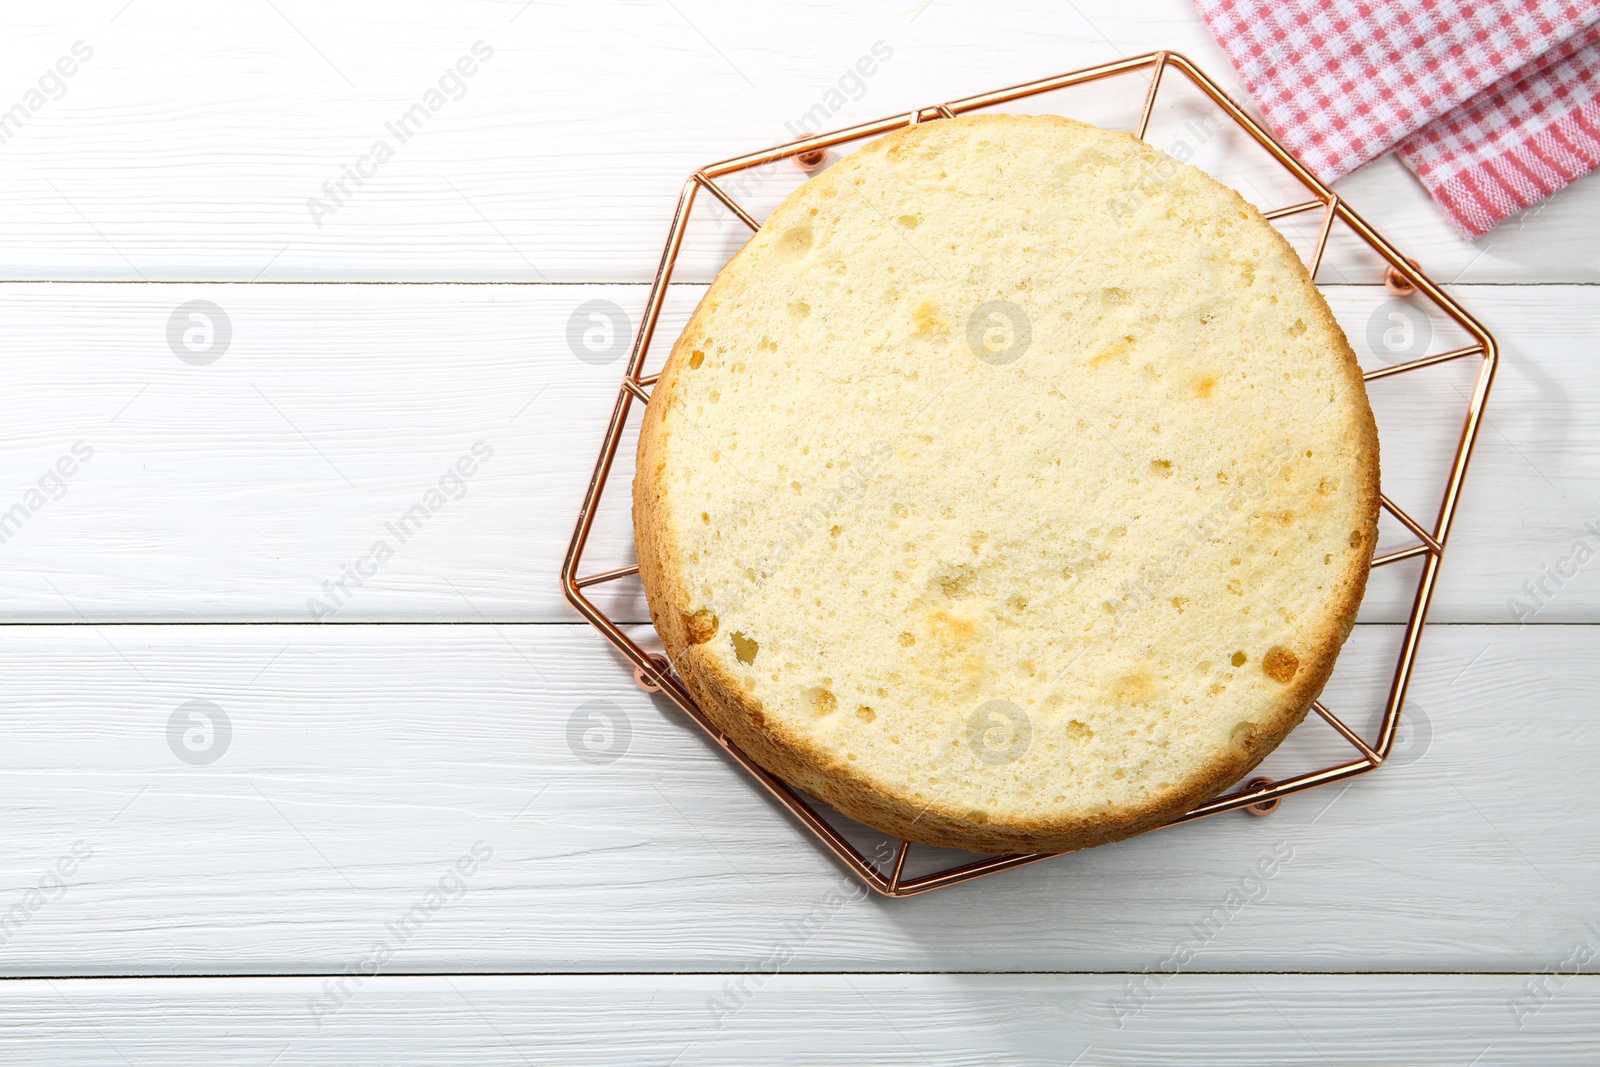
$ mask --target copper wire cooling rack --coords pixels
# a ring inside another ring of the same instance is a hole
[[[647,653],[584,595],[593,586],[637,576],[637,564],[581,575],[585,547],[633,406],[648,404],[657,376],[642,374],[697,194],[704,189],[754,232],[762,225],[717,183],[717,179],[793,157],[807,171],[819,165],[830,147],[881,135],[909,125],[949,118],[1073,86],[1150,70],[1135,134],[1145,138],[1165,73],[1175,70],[1186,78],[1305,188],[1309,199],[1263,212],[1269,221],[1320,210],[1322,222],[1307,267],[1315,281],[1335,222],[1341,222],[1386,262],[1385,283],[1396,296],[1428,299],[1472,339],[1466,346],[1365,372],[1368,382],[1449,361],[1477,357],[1479,365],[1437,515],[1430,526],[1412,517],[1383,494],[1381,506],[1417,538],[1415,544],[1374,557],[1375,568],[1422,556],[1422,567],[1376,739],[1370,744],[1318,700],[1312,708],[1355,749],[1356,759],[1274,781],[1260,778],[1196,807],[1168,826],[1239,809],[1266,815],[1286,796],[1364,774],[1380,766],[1392,749],[1443,553],[1497,363],[1497,347],[1491,335],[1290,154],[1184,55],[1162,50],[917,110],[714,163],[693,173],[683,187],[605,437],[560,574],[563,591],[576,610],[633,663],[636,682],[647,691],[661,691],[826,848],[872,889],[891,897],[911,896],[1050,858],[1047,853],[988,857],[912,878],[903,876],[911,843],[902,840],[887,872],[868,859],[818,813],[818,805],[758,766],[709,723],[664,657]]]

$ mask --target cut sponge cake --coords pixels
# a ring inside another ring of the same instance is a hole
[[[1235,192],[1131,137],[1059,118],[993,115],[919,124],[880,138],[802,185],[718,275],[671,353],[643,418],[633,499],[638,557],[653,620],[673,664],[709,719],[760,765],[861,822],[915,840],[988,852],[1071,850],[1128,836],[1168,821],[1241,779],[1301,721],[1328,678],[1363,594],[1376,532],[1379,445],[1356,358],[1293,249]]]

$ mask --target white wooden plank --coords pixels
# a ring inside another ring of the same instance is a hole
[[[1472,245],[1454,236],[1415,180],[1388,158],[1340,182],[1339,192],[1498,333],[1507,355],[1432,617],[1510,625],[1431,628],[1394,766],[1257,820],[1231,815],[909,901],[869,900],[671,712],[640,694],[596,635],[570,621],[553,581],[620,369],[581,362],[566,340],[574,311],[607,299],[637,320],[641,285],[236,286],[0,283],[7,360],[0,362],[0,511],[25,503],[22,527],[0,526],[0,597],[6,622],[293,620],[465,456],[471,477],[336,614],[335,621],[495,621],[496,626],[0,626],[0,975],[301,974],[300,978],[0,980],[0,1059],[19,1062],[477,1062],[1559,1063],[1592,1059],[1597,1001],[1594,866],[1596,630],[1548,623],[1600,621],[1589,551],[1600,547],[1599,388],[1589,366],[1600,290],[1575,284],[1600,281],[1600,179],[1593,176]],[[79,39],[95,49],[61,94],[0,143],[0,279],[643,282],[653,269],[678,186],[693,166],[788,136],[783,126],[821,105],[836,125],[1155,47],[1183,49],[1237,93],[1237,83],[1189,3],[793,4],[778,12],[724,0],[579,5],[395,0],[376,21],[366,5],[283,0],[221,20],[194,1],[95,0],[13,12],[0,44],[15,103]],[[1388,491],[1422,514],[1467,381],[1459,365],[1409,393],[1376,386]],[[321,226],[306,205],[479,39],[495,54]],[[1359,626],[1328,700],[1369,733],[1397,628]],[[1336,237],[1322,275],[1353,340],[1388,322],[1370,258]],[[173,310],[196,298],[223,306],[234,334],[219,360],[182,362],[166,340]],[[695,221],[678,279],[705,282],[745,233],[713,210]],[[1286,774],[1346,753],[1321,725],[1300,731],[1264,770]],[[331,1015],[327,985],[388,939],[393,955]],[[1399,619],[1414,571],[1376,577],[1362,619]],[[1127,93],[1108,86],[1071,104],[1072,114],[1113,125],[1131,120]],[[798,179],[786,164],[735,189],[759,213]],[[596,566],[629,558],[626,517],[613,510],[595,535]],[[1204,109],[1168,98],[1150,136],[1168,148]],[[890,54],[835,106],[829,92],[878,41]],[[669,341],[701,287],[678,286],[661,335]],[[635,589],[602,594],[620,619],[644,616]],[[1222,174],[1264,204],[1279,187]],[[184,736],[198,709],[227,729]],[[1224,134],[1200,146],[1215,164],[1234,147]],[[500,970],[693,973],[485,975]]]
[[[583,626],[389,626],[12,627],[1,630],[0,914],[14,920],[0,948],[0,971],[9,975],[338,972],[443,882],[451,899],[406,941],[393,970],[735,970],[760,960],[798,921],[854,885],[674,714],[638,692],[617,657]],[[1266,820],[1233,814],[908,900],[851,900],[794,950],[795,968],[842,970],[1142,970],[1187,945],[1193,970],[1539,970],[1595,921],[1593,810],[1600,798],[1600,737],[1591,703],[1600,675],[1594,627],[1436,627],[1426,634],[1413,693],[1414,715],[1391,766],[1343,786],[1292,799]],[[1399,628],[1359,626],[1325,699],[1371,737]],[[1262,768],[1275,777],[1350,758],[1350,749],[1314,721]],[[192,701],[229,726],[207,736]],[[491,852],[464,878],[452,872],[474,850]]]
[[[0,374],[5,512],[19,502],[27,512],[5,523],[0,587],[7,620],[311,620],[311,599],[338,608],[333,620],[571,621],[555,579],[616,393],[622,362],[584,363],[568,343],[569,326],[592,301],[609,301],[635,323],[645,295],[640,286],[200,286],[22,283],[0,286],[0,313],[9,341]],[[1600,583],[1572,558],[1574,543],[1600,544],[1584,524],[1600,520],[1600,463],[1590,428],[1600,422],[1600,381],[1591,372],[1591,330],[1600,307],[1600,287],[1460,287],[1458,296],[1500,336],[1506,354],[1433,611],[1437,621],[1600,620]],[[1370,389],[1380,418],[1386,490],[1427,521],[1456,441],[1473,369],[1463,362],[1378,382]],[[226,352],[205,366],[178,359],[167,338],[172,315],[195,299],[216,303],[232,328]],[[627,497],[633,462],[629,440],[592,543],[592,571],[631,560]],[[1375,326],[1380,342],[1393,310],[1381,288],[1334,286],[1332,301],[1359,348]],[[1403,565],[1375,576],[1363,618],[1373,622],[1404,619],[1416,576]],[[402,544],[393,527],[443,479],[451,497]],[[662,328],[662,356],[702,288],[677,286]],[[625,620],[646,618],[636,582],[600,594]],[[50,471],[79,442],[94,453],[62,487]],[[323,589],[357,564],[370,573],[336,597]],[[475,473],[458,486],[449,471],[464,458]],[[1428,342],[1435,352],[1457,343],[1441,329]],[[380,540],[395,553],[378,564]]]
[[[5,103],[19,102],[78,41],[93,54],[4,140],[0,191],[5,278],[570,280],[628,282],[650,277],[679,186],[695,167],[792,137],[808,113],[832,128],[1161,47],[1185,51],[1242,99],[1228,62],[1187,0],[1134,4],[1013,0],[999,5],[809,2],[772,8],[726,0],[657,4],[532,5],[520,0],[475,0],[444,6],[412,0],[387,4],[380,20],[363,4],[286,0],[208,19],[205,4],[100,1],[18,11],[0,53],[12,76]],[[1339,184],[1340,193],[1439,278],[1471,282],[1600,280],[1600,182],[1592,177],[1474,245],[1457,237],[1408,172],[1387,159]],[[726,219],[699,229],[684,255],[682,281],[706,281],[743,234]],[[1143,94],[1138,81],[1112,90],[1092,89],[1062,105],[1092,120],[1131,125]],[[425,124],[402,139],[388,127],[415,105],[429,106]],[[462,56],[476,73],[451,81]],[[759,190],[776,196],[792,172]]]
[[[331,1003],[321,977],[220,980],[8,981],[0,991],[9,1050],[18,1062],[45,1065],[92,1062],[333,1064],[347,1062],[529,1064],[931,1064],[1053,1063],[1097,1067],[1126,1064],[1327,1065],[1573,1064],[1590,1062],[1594,1048],[1593,1018],[1600,1009],[1600,978],[1591,974],[1499,975],[1163,975],[1142,1011],[1114,1013],[1130,978],[1120,975],[879,975],[726,973],[667,976],[457,976],[344,979],[347,995],[334,1013],[312,1016],[308,1004]],[[1587,933],[1573,947],[1593,958],[1599,934]]]

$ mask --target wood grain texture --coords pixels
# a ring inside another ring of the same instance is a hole
[[[0,313],[10,339],[0,378],[8,488],[0,513],[26,497],[78,440],[94,451],[61,494],[6,531],[0,585],[8,620],[312,620],[312,598],[336,609],[331,620],[571,621],[555,579],[615,396],[622,365],[582,362],[569,343],[569,323],[596,330],[584,306],[608,300],[635,322],[644,299],[643,286],[194,286],[24,283],[0,286]],[[1589,370],[1600,287],[1456,287],[1457,296],[1499,336],[1506,353],[1434,606],[1436,621],[1600,621],[1600,583],[1571,557],[1577,541],[1599,549],[1600,461],[1590,428],[1600,422],[1600,384]],[[1475,369],[1460,362],[1373,383],[1386,492],[1425,521],[1433,514]],[[1330,286],[1331,303],[1369,368],[1403,358],[1370,345],[1373,337],[1421,346],[1421,321],[1375,286]],[[197,298],[218,304],[233,328],[226,354],[204,367],[180,361],[167,344],[167,323],[174,310]],[[587,557],[595,572],[633,559],[627,496],[634,455],[628,436]],[[1403,564],[1376,573],[1361,616],[1368,622],[1404,619],[1417,572]],[[493,452],[420,523],[394,528],[480,442]],[[623,620],[647,618],[636,582],[596,593]],[[661,337],[673,339],[702,287],[675,286]],[[368,574],[336,597],[323,587],[359,564]],[[1412,543],[1398,524],[1385,520],[1382,550]],[[1431,329],[1425,350],[1444,351],[1459,340],[1443,328]],[[393,558],[372,559],[377,541],[391,546]]]
[[[584,626],[389,626],[10,627],[0,633],[5,745],[0,751],[0,880],[7,909],[46,886],[0,946],[0,970],[9,975],[339,972],[443,883],[449,898],[396,949],[393,967],[410,971],[660,971],[737,969],[758,959],[819,907],[829,917],[794,950],[795,967],[826,970],[1141,970],[1189,946],[1193,971],[1540,970],[1596,919],[1594,805],[1600,797],[1600,739],[1591,706],[1600,675],[1590,627],[1434,626],[1424,641],[1408,727],[1392,766],[1343,786],[1291,799],[1267,820],[1233,813],[910,900],[827,902],[853,884],[674,713],[641,694],[615,656]],[[1325,699],[1370,737],[1388,678],[1398,627],[1359,626]],[[1349,758],[1351,749],[1313,719],[1262,767],[1275,777]],[[232,735],[189,738],[205,764],[179,759],[192,700],[212,701]],[[93,853],[52,881],[50,874],[79,841]],[[474,847],[492,852],[465,878],[450,873]]]
[[[730,0],[564,5],[478,0],[443,6],[412,0],[387,4],[378,20],[361,4],[287,1],[209,18],[196,2],[127,5],[106,0],[19,11],[0,50],[11,76],[7,104],[80,39],[94,54],[0,149],[0,227],[7,278],[385,280],[648,281],[679,187],[694,168],[812,130],[842,126],[1158,48],[1182,50],[1242,99],[1228,62],[1186,0],[1066,5],[1030,0],[994,4],[810,1],[774,11]],[[1387,158],[1338,183],[1339,193],[1442,281],[1594,281],[1600,278],[1593,176],[1472,245],[1455,235],[1413,177]],[[1061,98],[1061,107],[1089,120],[1131,128],[1144,90],[1138,77]],[[707,281],[744,234],[726,215],[696,229],[684,254],[681,281]],[[441,92],[438,81],[480,40],[493,56]],[[440,93],[424,124],[402,138],[388,129],[431,91]],[[750,190],[757,206],[769,205],[796,176],[792,168]],[[855,67],[880,41],[890,55],[866,78]],[[1151,140],[1165,148],[1182,136],[1157,122]],[[382,139],[394,153],[380,162],[373,145]]]
[[[429,1064],[457,1061],[470,1048],[473,1063],[491,1065],[953,1064],[1042,1063],[1096,1067],[1151,1064],[1244,1065],[1404,1064],[1455,1067],[1469,1063],[1550,1065],[1592,1063],[1594,1014],[1600,1010],[1600,976],[1544,976],[1536,994],[1524,975],[1164,975],[1142,1011],[1118,1009],[1129,975],[881,975],[724,973],[669,976],[366,977],[334,1014],[313,1017],[307,1005],[326,1000],[323,977],[8,982],[0,990],[9,1053],[35,1067],[87,1063],[166,1064],[196,1060],[304,1065],[344,1063]]]
[[[1407,726],[1391,766],[1336,790],[1291,799],[1270,819],[1225,816],[908,901],[857,900],[851,883],[669,710],[637,692],[616,657],[564,607],[554,580],[621,368],[582,362],[567,338],[582,304],[610,300],[636,322],[679,189],[692,168],[817,127],[841,125],[1155,48],[1181,49],[1238,95],[1238,82],[1188,1],[744,5],[733,0],[536,5],[519,0],[276,1],[217,10],[196,0],[72,0],[6,12],[0,112],[18,102],[78,40],[94,50],[58,94],[0,140],[0,467],[0,812],[0,976],[210,975],[214,977],[0,981],[0,1059],[22,1063],[840,1063],[1583,1063],[1593,1060],[1597,949],[1595,629],[1600,609],[1590,552],[1600,546],[1600,389],[1592,369],[1600,274],[1600,176],[1593,175],[1472,244],[1459,239],[1403,166],[1384,158],[1338,183],[1338,193],[1496,331],[1507,354],[1435,602],[1435,625],[1425,640]],[[1426,515],[1467,382],[1459,364],[1410,392],[1374,387],[1390,495]],[[1270,174],[1228,169],[1232,135],[1205,133],[1206,109],[1165,89],[1150,135],[1162,149],[1186,143],[1256,203],[1286,202]],[[1352,340],[1394,327],[1371,259],[1336,232],[1323,269]],[[698,207],[662,330],[668,340],[745,229],[707,201]],[[1370,732],[1396,627],[1358,625],[1329,700]],[[430,513],[330,621],[467,625],[217,626],[297,620],[415,504]],[[227,352],[207,366],[180,361],[167,339],[174,310],[192,299],[219,304],[234,330]],[[593,542],[596,568],[627,560],[630,441]],[[1128,127],[1143,88],[1130,82],[1059,100],[1076,117]],[[362,967],[381,941],[391,957],[320,1029],[307,1006],[333,974]],[[1311,723],[1264,770],[1281,774],[1349,751]],[[799,180],[785,164],[728,184],[760,217]],[[1398,619],[1414,576],[1380,571],[1362,618]],[[635,586],[597,591],[619,619],[645,617]],[[479,41],[493,51],[456,90],[441,79]],[[481,441],[493,450],[458,487],[441,479]],[[708,1004],[731,984],[755,991],[723,1019]],[[421,103],[427,121],[404,141],[386,127]],[[542,284],[208,285],[252,281]],[[879,41],[892,53],[858,81],[850,74]],[[1282,225],[1306,249],[1314,219]]]

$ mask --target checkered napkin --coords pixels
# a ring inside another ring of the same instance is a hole
[[[1472,239],[1600,165],[1600,1],[1489,0],[1194,0],[1280,140],[1324,181],[1332,182],[1382,154],[1396,150],[1456,225]]]

